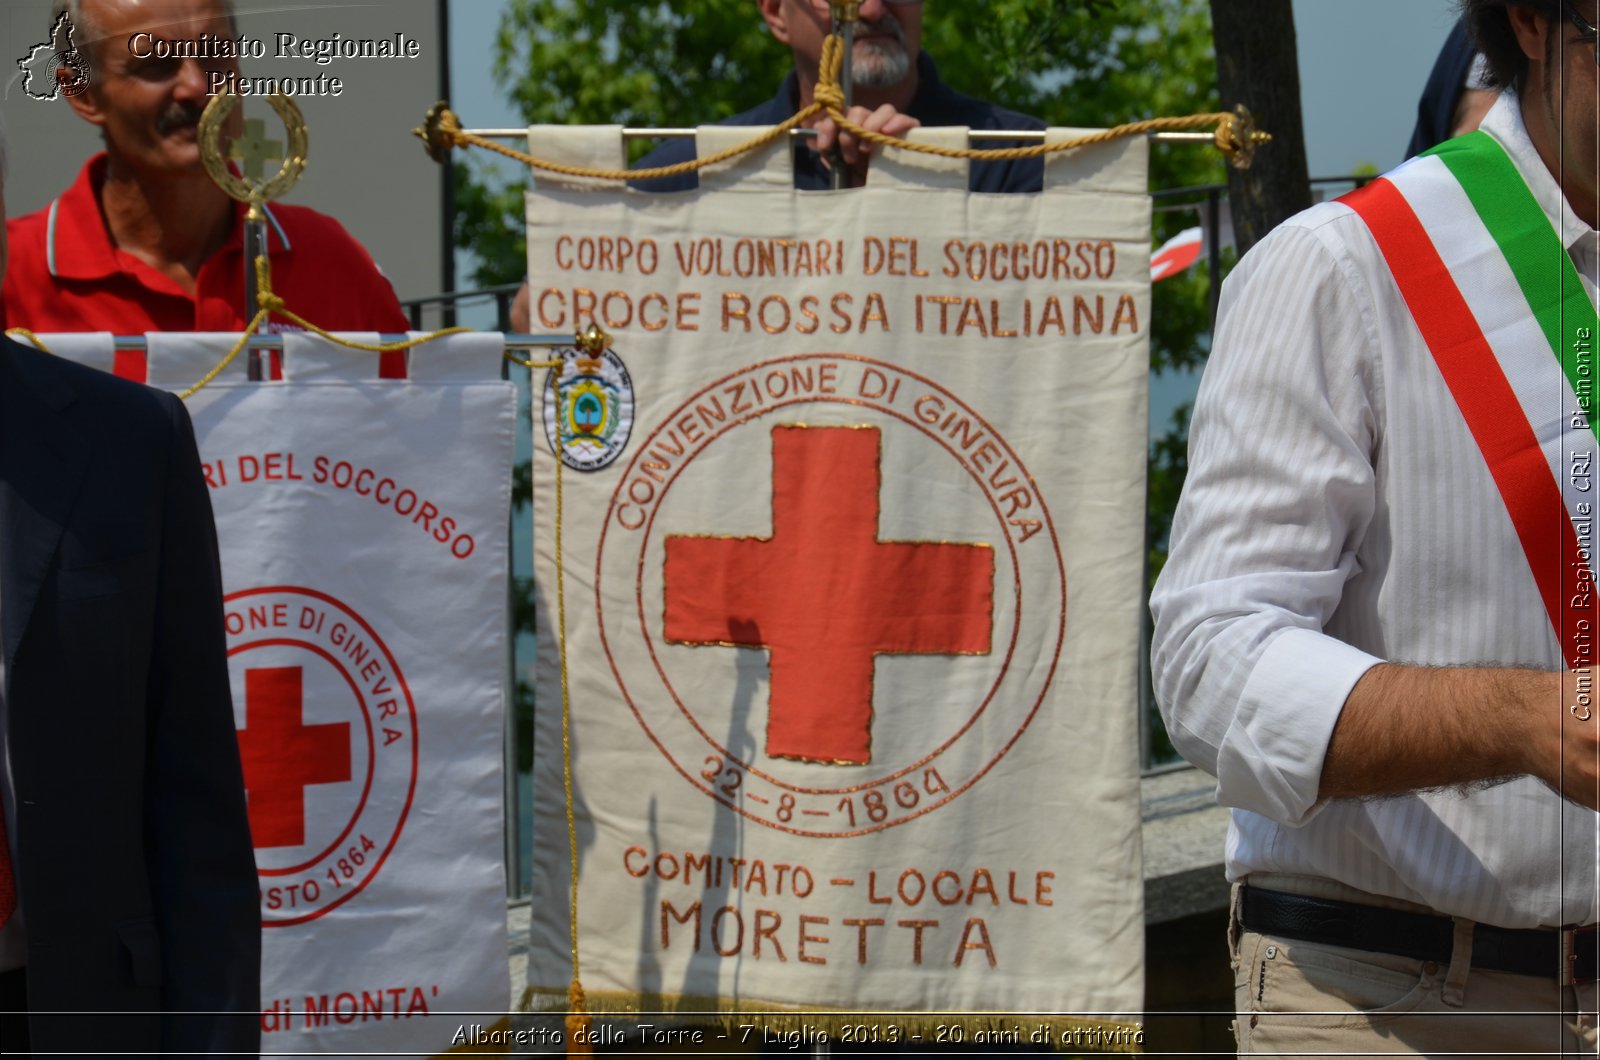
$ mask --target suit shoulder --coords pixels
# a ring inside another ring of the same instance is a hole
[[[692,137],[672,137],[664,140],[629,168],[634,169],[660,168],[694,160],[697,156],[696,140]],[[713,124],[732,127],[774,125],[787,120],[791,115],[780,103],[784,92],[780,88],[780,95],[746,111],[717,120]],[[628,185],[637,190],[656,192],[691,190],[698,186],[698,173],[691,172],[669,177],[658,178],[646,181],[630,180]]]
[[[929,88],[929,98],[913,102],[917,116],[934,125],[963,125],[973,129],[1004,131],[1036,131],[1046,129],[1046,123],[1037,118],[962,92],[942,82],[936,82]]]
[[[697,145],[693,136],[676,136],[666,138],[629,168],[636,169],[657,168],[692,160],[697,157]],[[774,99],[760,105],[730,116],[718,119],[710,124],[733,127],[758,126],[778,124],[788,119],[791,115],[783,112]],[[675,178],[661,178],[662,183]]]
[[[180,401],[174,394],[123,379],[106,372],[37,350],[6,338],[3,351],[14,368],[17,377],[38,399],[58,409],[77,404],[81,410],[120,435],[130,430],[166,435],[175,418],[187,416]]]
[[[693,138],[681,137],[665,140],[630,168],[635,169],[652,169],[675,165],[696,159],[696,146]],[[698,175],[694,171],[673,176],[657,178],[650,180],[629,180],[629,186],[637,190],[657,193],[662,192],[691,190],[698,186]]]
[[[991,103],[985,103],[994,124],[989,127],[999,130],[1045,130],[1048,124],[1038,118]]]
[[[630,168],[644,169],[661,167],[691,160],[695,157],[695,141],[689,137],[677,137],[665,140],[649,152]]]

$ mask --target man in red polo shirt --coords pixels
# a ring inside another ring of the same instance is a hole
[[[244,327],[242,221],[244,209],[211,181],[201,164],[196,125],[207,101],[207,76],[214,71],[237,75],[236,58],[159,58],[131,41],[140,32],[173,42],[237,36],[230,0],[58,0],[56,7],[71,15],[74,41],[91,68],[86,89],[66,97],[80,117],[100,127],[107,149],[87,162],[73,185],[43,210],[8,222],[11,262],[0,292],[0,325],[47,331],[238,331]],[[391,286],[364,249],[335,220],[304,207],[277,205],[267,208],[272,287],[291,310],[329,330],[405,331],[409,325]],[[273,330],[294,330],[295,325],[274,319]]]

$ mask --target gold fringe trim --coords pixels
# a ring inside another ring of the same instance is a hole
[[[1142,1054],[1146,1035],[1142,1024],[1106,1018],[1049,1013],[977,1012],[891,1012],[788,1006],[777,1008],[770,1002],[741,1001],[727,998],[624,992],[590,993],[586,996],[587,1010],[596,1020],[633,1018],[652,1015],[713,1027],[729,1035],[731,1045],[759,1043],[764,1035],[790,1048],[826,1042],[907,1042],[930,1046],[946,1044],[970,1047],[988,1044],[1051,1044],[1058,1052]],[[565,989],[529,987],[524,990],[519,1006],[521,1012],[552,1016],[564,1015],[567,996]],[[625,1044],[625,1039],[612,1039],[598,1044]],[[740,1042],[746,1028],[753,1028],[750,1039]],[[605,1027],[590,1033],[604,1035]]]

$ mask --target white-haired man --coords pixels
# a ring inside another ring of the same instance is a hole
[[[73,43],[89,67],[87,83],[65,97],[79,117],[101,128],[106,150],[88,161],[72,186],[45,209],[10,222],[12,268],[0,296],[0,324],[41,331],[102,330],[125,334],[152,331],[239,331],[255,312],[244,307],[243,206],[227,196],[205,173],[197,140],[198,120],[208,100],[209,74],[238,75],[238,60],[232,57],[164,58],[141,34],[172,43],[237,36],[229,0],[57,0],[56,10],[69,16]],[[390,285],[366,252],[335,220],[302,206],[269,206],[268,249],[275,291],[299,314],[329,329],[401,332],[409,325]],[[383,364],[384,375],[404,375],[403,360],[394,355]],[[123,359],[118,370],[142,380],[143,365]],[[72,67],[62,65],[56,76],[74,78]]]
[[[7,1053],[257,1054],[259,1047],[260,926],[257,885],[228,681],[215,531],[189,419],[178,399],[0,338],[0,713],[0,1047]],[[0,128],[0,217],[4,216],[5,134]],[[0,226],[0,280],[6,273],[7,239]]]

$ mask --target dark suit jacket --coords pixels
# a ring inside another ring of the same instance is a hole
[[[16,803],[17,883],[28,935],[28,993],[34,1049],[256,1052],[259,1048],[260,925],[257,884],[228,684],[215,531],[188,415],[177,398],[0,339],[0,625]],[[48,1011],[144,1014],[97,1018],[42,1016]]]

